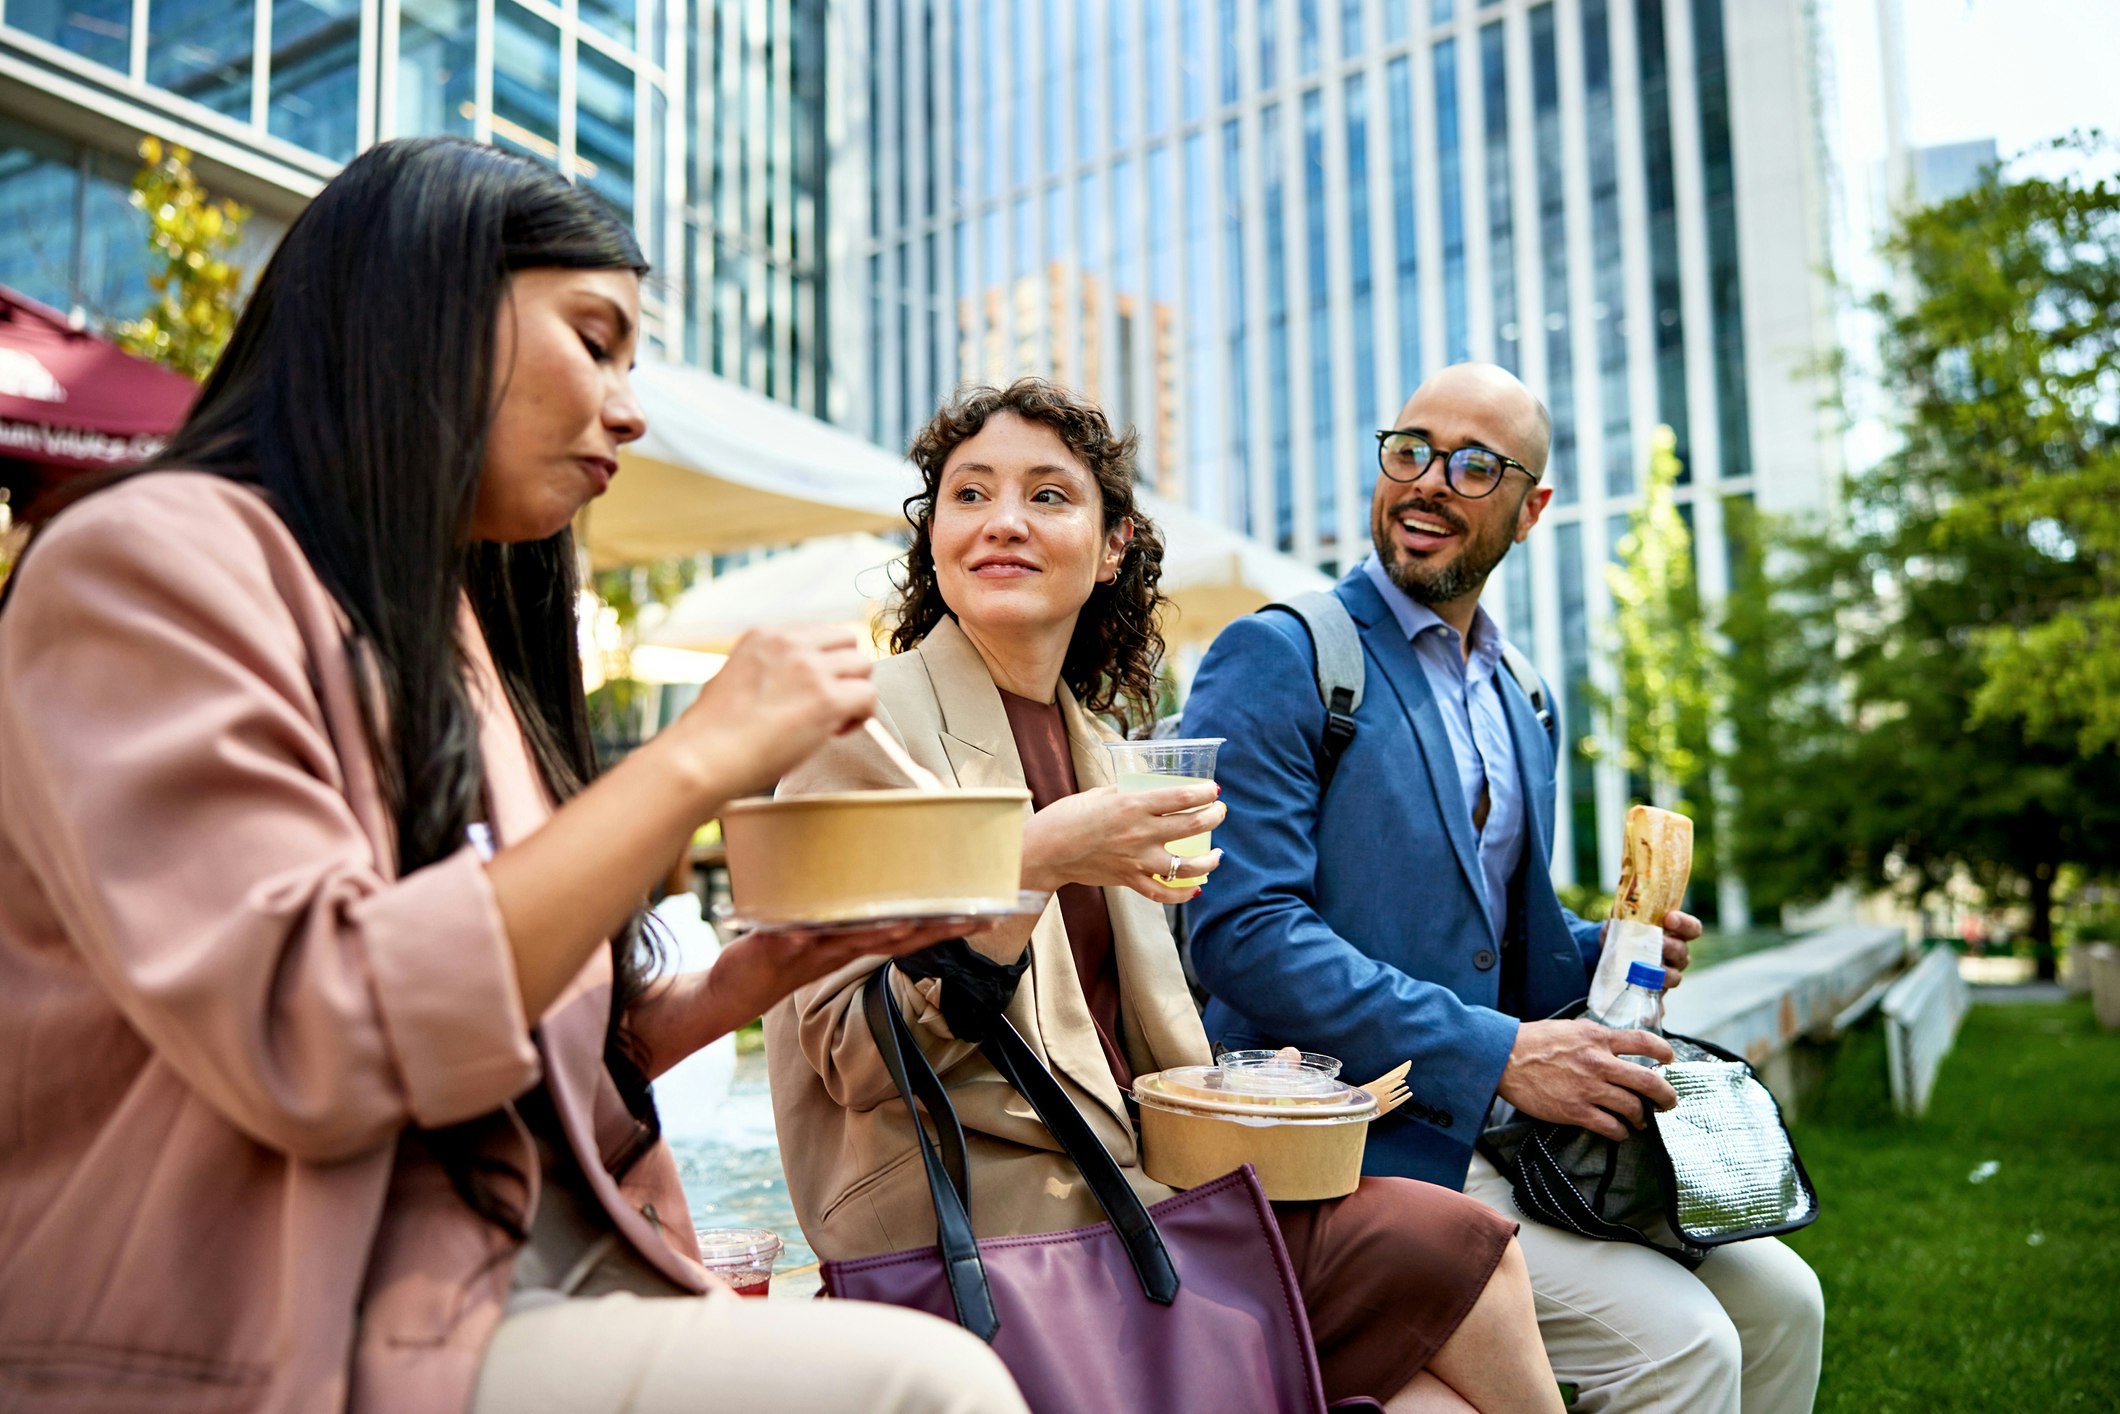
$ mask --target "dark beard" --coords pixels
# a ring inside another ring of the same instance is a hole
[[[1419,498],[1396,503],[1387,515],[1372,522],[1373,548],[1390,581],[1416,602],[1431,607],[1478,594],[1513,543],[1510,531],[1514,517],[1497,525],[1493,534],[1485,539],[1471,538],[1466,520],[1436,504]],[[1457,558],[1439,569],[1425,574],[1422,562],[1404,557],[1390,538],[1391,526],[1408,510],[1441,520],[1467,538]]]

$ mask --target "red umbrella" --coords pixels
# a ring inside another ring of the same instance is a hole
[[[12,458],[60,470],[100,470],[136,462],[154,454],[182,421],[199,389],[188,378],[124,351],[97,336],[73,327],[64,315],[0,285],[0,459]]]

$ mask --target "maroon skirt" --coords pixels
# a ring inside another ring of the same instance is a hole
[[[1497,1268],[1518,1225],[1460,1192],[1408,1178],[1364,1177],[1355,1193],[1331,1201],[1273,1204],[1306,1307],[1329,1401],[1366,1396],[1382,1402],[1411,1382],[1464,1320]]]

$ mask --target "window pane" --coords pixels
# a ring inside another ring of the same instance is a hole
[[[1308,288],[1314,497],[1320,556],[1332,559],[1337,545],[1337,459],[1335,455],[1333,345],[1330,323],[1332,296],[1329,287],[1324,121],[1321,89],[1311,89],[1303,95],[1302,107]]]
[[[1170,123],[1170,94],[1166,79],[1168,60],[1168,18],[1164,4],[1152,4],[1146,7],[1145,18],[1146,33],[1145,42],[1146,79],[1144,92],[1146,136],[1153,138],[1163,134]]]
[[[635,99],[633,71],[584,45],[578,49],[578,111],[576,137],[576,167],[581,179],[608,199],[630,222],[634,216],[635,154],[634,134]]]
[[[1200,117],[1204,111],[1207,77],[1206,68],[1207,62],[1202,10],[1205,0],[1180,0],[1178,23],[1180,102],[1181,119],[1189,121]]]
[[[559,37],[557,28],[507,0],[496,0],[495,14],[492,134],[495,141],[553,162],[558,158]]]
[[[1566,505],[1576,501],[1576,433],[1562,138],[1557,61],[1557,28],[1553,3],[1546,3],[1530,11],[1533,99],[1538,165],[1539,239],[1544,305],[1542,324],[1547,348],[1546,397],[1552,422],[1551,444],[1545,482],[1553,488],[1555,504]]]
[[[1250,404],[1247,349],[1248,335],[1244,251],[1243,154],[1240,123],[1233,119],[1223,125],[1223,189],[1221,207],[1226,287],[1223,310],[1228,323],[1228,415],[1225,420],[1228,436],[1228,474],[1234,526],[1249,535],[1254,531],[1249,485],[1250,445],[1248,417]]]
[[[1511,371],[1519,369],[1519,333],[1516,296],[1513,203],[1508,130],[1508,97],[1503,24],[1495,21],[1481,30],[1481,59],[1484,102],[1484,158],[1493,299],[1494,361]]]
[[[149,37],[146,74],[150,82],[222,113],[248,120],[251,109],[251,80],[255,0],[149,0]]]
[[[1442,245],[1446,362],[1459,362],[1470,358],[1466,279],[1466,258],[1459,125],[1456,40],[1448,40],[1435,46],[1433,58],[1437,133],[1439,204]]]
[[[1111,127],[1109,138],[1112,147],[1126,146],[1136,140],[1136,95],[1139,59],[1134,36],[1140,13],[1126,0],[1112,0],[1107,13],[1108,22],[1106,52],[1109,57],[1109,107]]]
[[[1260,0],[1257,17],[1258,39],[1259,86],[1261,90],[1271,89],[1277,82],[1277,50],[1279,11],[1278,0]]]
[[[577,0],[579,17],[583,23],[609,37],[631,46],[635,39],[637,18],[635,0]]]
[[[1614,109],[1614,84],[1610,51],[1607,0],[1584,0],[1581,11],[1593,247],[1593,318],[1596,322],[1604,447],[1605,494],[1616,497],[1630,493],[1634,483],[1630,438],[1623,272]]]
[[[1655,347],[1657,420],[1673,428],[1683,483],[1692,479],[1689,410],[1685,379],[1673,147],[1666,48],[1661,0],[1636,0],[1636,32],[1639,58],[1641,127],[1646,182],[1651,280],[1651,335]]]
[[[1042,53],[1039,59],[1041,92],[1043,176],[1049,177],[1059,174],[1066,165],[1067,114],[1065,100],[1066,33],[1064,7],[1060,0],[1049,0],[1043,10]]]
[[[0,119],[0,283],[63,311],[71,305],[74,228],[72,219],[77,179],[74,148],[44,133]],[[68,213],[63,221],[52,219],[55,212]]]
[[[145,215],[131,204],[131,182],[136,169],[133,160],[98,153],[89,164],[83,210],[80,303],[102,319],[133,318],[144,312],[154,298],[147,282],[150,256]]]
[[[1354,351],[1355,412],[1358,422],[1356,437],[1369,420],[1382,415],[1372,406],[1377,394],[1376,384],[1373,255],[1370,218],[1367,93],[1365,77],[1357,72],[1346,81],[1347,198]],[[1377,471],[1373,458],[1357,457],[1356,476],[1360,501],[1367,503]]]
[[[1293,549],[1294,507],[1290,404],[1283,391],[1290,387],[1289,306],[1287,295],[1285,190],[1277,105],[1269,105],[1260,112],[1260,130],[1266,288],[1267,361],[1268,417],[1269,450],[1274,500],[1274,537],[1276,546],[1285,552]]]
[[[6,7],[7,23],[83,57],[121,71],[129,69],[131,0],[12,0]]]
[[[406,0],[400,11],[397,132],[401,135],[472,135],[475,116],[475,11],[471,0]]]
[[[1415,139],[1410,61],[1404,56],[1391,60],[1386,73],[1390,121],[1388,134],[1392,177],[1395,282],[1400,386],[1394,394],[1408,394],[1421,380],[1423,372],[1420,343],[1418,243],[1415,216],[1416,206],[1414,152]]]
[[[274,0],[273,11],[268,130],[274,135],[336,160],[345,161],[356,151],[360,25],[360,0]]]

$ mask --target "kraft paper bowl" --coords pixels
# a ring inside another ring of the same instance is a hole
[[[1150,1178],[1177,1189],[1196,1187],[1251,1162],[1269,1200],[1310,1201],[1345,1196],[1358,1186],[1368,1129],[1377,1112],[1376,1099],[1353,1087],[1337,1086],[1344,1093],[1308,1100],[1214,1100],[1201,1097],[1201,1085],[1182,1071],[1138,1076],[1133,1092],[1139,1104],[1143,1168]]]
[[[911,917],[1010,912],[1018,906],[1023,824],[1030,793],[1019,788],[936,792],[909,790],[866,791],[738,800],[726,806],[721,817],[735,915],[757,925],[828,924]]]

